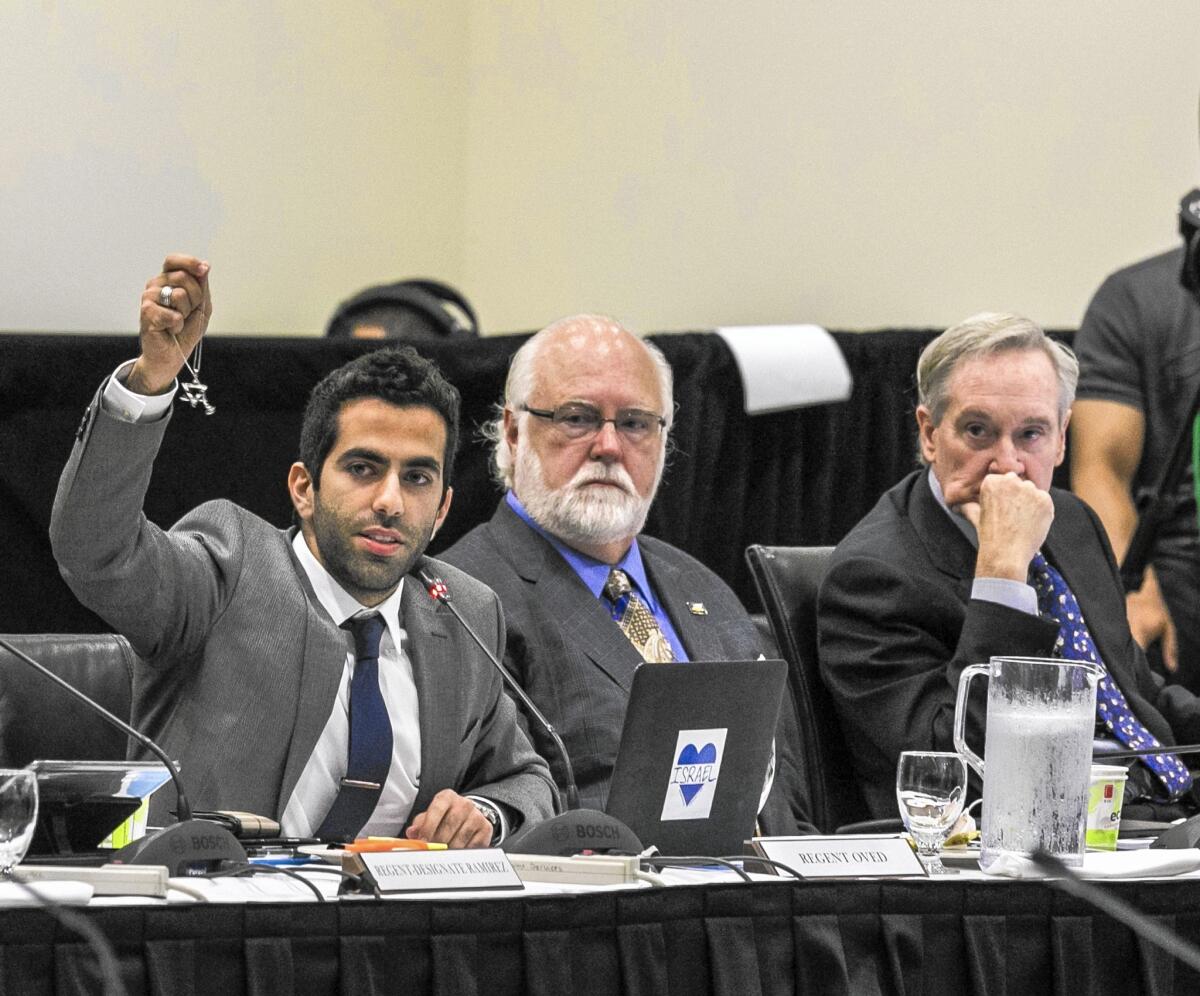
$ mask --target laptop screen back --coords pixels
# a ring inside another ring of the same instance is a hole
[[[722,856],[742,853],[744,841],[753,835],[788,669],[782,660],[643,664],[635,673],[605,812],[629,826],[646,846],[656,845],[662,854]]]

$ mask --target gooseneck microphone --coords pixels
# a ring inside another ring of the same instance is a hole
[[[595,851],[608,850],[636,854],[644,850],[641,841],[624,823],[600,811],[579,808],[578,791],[570,758],[559,734],[505,666],[474,630],[451,599],[448,587],[442,579],[432,576],[423,567],[417,566],[411,572],[433,599],[446,607],[500,674],[505,685],[526,711],[549,736],[563,762],[566,784],[567,812],[543,822],[523,829],[502,843],[503,850],[512,853],[529,853],[567,856],[586,849]]]
[[[441,578],[434,578],[421,568],[417,568],[414,572],[424,586],[431,598],[445,605],[464,629],[499,671],[505,684],[530,715],[534,717],[551,739],[563,762],[566,782],[567,810],[579,809],[578,791],[571,762],[560,735],[508,670],[484,643],[451,600],[447,586]]]
[[[113,860],[122,863],[167,866],[172,876],[183,876],[215,869],[221,861],[230,861],[247,864],[245,850],[228,829],[215,823],[194,818],[182,781],[174,764],[159,745],[45,666],[1,637],[0,646],[66,691],[107,722],[142,745],[164,764],[172,780],[177,796],[176,810],[177,822],[171,826],[152,832],[114,853]]]
[[[1165,745],[1161,744],[1154,747],[1121,749],[1113,751],[1098,750],[1093,752],[1093,762],[1102,763],[1109,759],[1116,760],[1125,760],[1165,753],[1180,755],[1187,755],[1200,753],[1200,744]]]

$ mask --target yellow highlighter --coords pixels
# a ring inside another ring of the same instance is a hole
[[[370,836],[366,838],[359,838],[345,846],[346,850],[353,853],[376,852],[383,852],[399,850],[442,850],[447,848],[445,844],[399,838]]]
[[[420,847],[431,850],[440,850],[447,849],[448,845],[443,843],[431,842],[426,842],[404,838],[399,838],[383,836],[375,836],[371,835],[364,839],[371,841],[378,841],[399,842],[403,845]]]

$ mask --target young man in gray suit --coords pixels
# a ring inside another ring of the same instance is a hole
[[[343,838],[372,834],[400,835],[457,846],[486,846],[523,822],[536,822],[553,814],[557,799],[545,764],[532,750],[493,667],[456,622],[406,574],[424,564],[423,551],[451,506],[450,470],[457,438],[459,397],[434,366],[408,348],[366,354],[330,374],[314,389],[305,412],[299,461],[292,465],[287,482],[299,527],[283,532],[229,501],[206,502],[165,532],[146,519],[140,509],[169,416],[176,378],[203,337],[212,309],[206,261],[170,255],[141,297],[141,355],[108,378],[89,407],[56,496],[50,535],[62,575],[79,598],[127,637],[146,663],[135,675],[133,721],[177,758],[198,808],[246,810],[277,817],[286,835]],[[428,568],[451,577],[458,605],[497,653],[504,647],[504,621],[495,595],[482,585],[440,564]]]
[[[582,806],[604,808],[634,670],[645,661],[751,659],[761,654],[755,626],[728,586],[692,557],[641,532],[663,472],[673,408],[671,370],[661,352],[609,318],[584,315],[559,320],[533,337],[513,356],[501,415],[492,426],[496,475],[507,492],[490,521],[474,529],[444,554],[444,559],[487,583],[501,598],[509,628],[506,662],[527,692],[561,734],[574,767]],[[795,715],[785,695],[776,737],[778,771],[760,822],[769,833],[792,833],[803,823],[805,807],[795,749]],[[563,786],[561,760],[535,724],[531,734]]]

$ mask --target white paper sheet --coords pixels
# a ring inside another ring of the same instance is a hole
[[[714,330],[729,346],[741,373],[747,414],[758,414],[844,400],[849,397],[852,389],[852,378],[844,358],[833,337],[823,328],[811,324],[790,325],[722,327]]]
[[[94,895],[92,886],[81,882],[65,881],[44,881],[30,884],[29,888],[33,889],[38,895],[34,896],[15,882],[0,882],[0,907],[36,907],[48,902],[60,905],[86,905]]]

